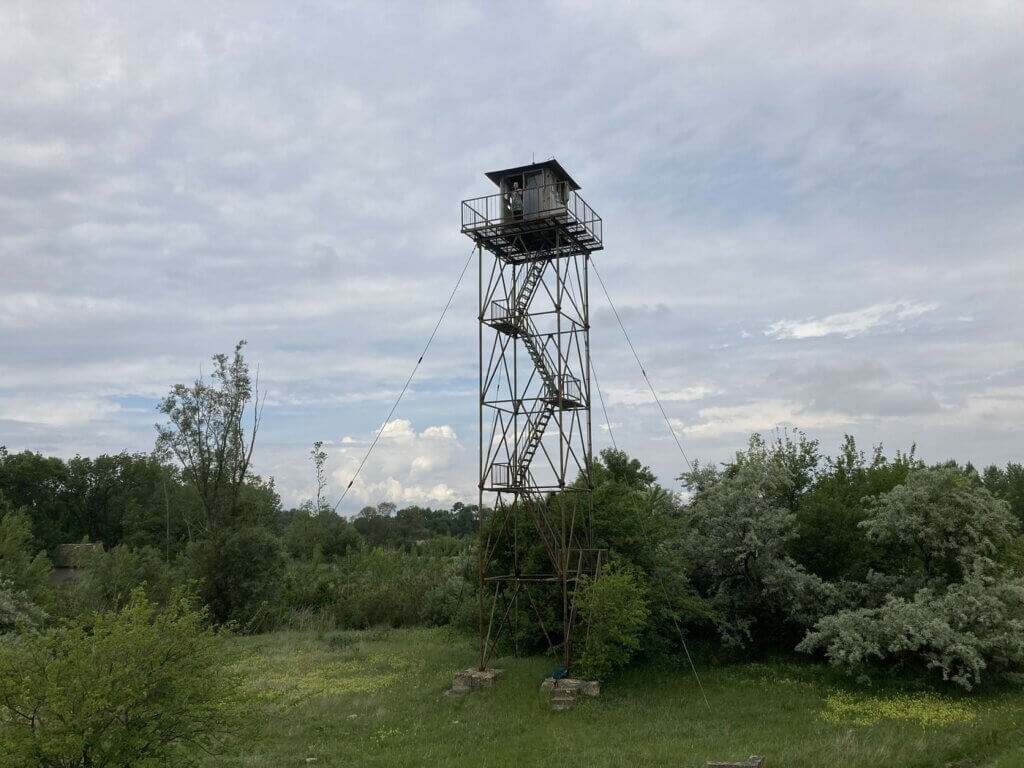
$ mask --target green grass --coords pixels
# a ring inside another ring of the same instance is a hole
[[[473,662],[473,642],[443,630],[397,630],[342,633],[325,637],[309,633],[284,633],[232,640],[246,650],[246,685],[267,716],[257,735],[232,755],[210,758],[203,766],[314,766],[588,766],[671,766],[701,768],[707,759],[740,760],[751,754],[765,754],[768,768],[820,768],[824,766],[977,767],[1024,767],[1024,689],[970,696],[915,690],[894,684],[867,689],[855,686],[822,665],[792,661],[699,667],[712,711],[705,708],[689,669],[640,666],[605,684],[600,699],[580,701],[571,712],[551,713],[538,685],[554,666],[550,658],[502,659],[493,664],[507,671],[495,687],[458,698],[442,697],[455,671]]]

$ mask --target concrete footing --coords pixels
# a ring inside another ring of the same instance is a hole
[[[490,668],[482,670],[472,667],[458,673],[454,676],[452,687],[445,695],[453,696],[465,694],[480,688],[492,686],[495,680],[503,674],[503,670]]]
[[[705,768],[764,768],[765,764],[765,758],[761,756],[750,756],[745,762],[707,762]]]
[[[541,685],[541,691],[548,693],[552,710],[557,711],[563,711],[572,707],[578,694],[597,698],[600,693],[600,684],[596,681],[589,681],[570,678],[556,680],[550,677],[545,679]]]

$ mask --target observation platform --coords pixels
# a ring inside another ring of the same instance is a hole
[[[578,194],[568,180],[532,186],[524,188],[466,200],[461,203],[461,232],[502,260],[512,263],[519,263],[587,253],[602,250],[602,219]]]

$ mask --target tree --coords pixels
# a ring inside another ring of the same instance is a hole
[[[829,581],[848,580],[863,581],[872,567],[877,566],[877,553],[858,524],[867,517],[868,505],[873,497],[891,490],[905,481],[910,470],[922,466],[914,456],[914,447],[907,453],[897,451],[894,459],[886,458],[881,445],[875,446],[870,460],[859,450],[853,437],[847,434],[837,456],[827,458],[811,487],[800,496],[795,510],[797,517],[797,536],[790,550],[795,559],[813,573]]]
[[[861,604],[821,618],[797,648],[806,652],[823,651],[832,664],[864,674],[872,663],[896,668],[919,667],[938,670],[943,678],[968,689],[982,682],[982,671],[1015,672],[1024,667],[1024,580],[1009,573],[997,559],[1018,528],[1007,502],[994,498],[971,470],[951,465],[911,470],[904,483],[868,501],[865,519],[858,524],[871,546],[878,551],[878,571],[870,573]]]
[[[395,520],[396,508],[395,504],[388,502],[382,502],[376,507],[369,506],[362,508],[353,521],[354,528],[366,541],[371,547],[378,547],[393,546],[396,539],[396,525]]]
[[[315,508],[317,512],[323,509],[327,504],[325,495],[327,486],[325,467],[327,457],[327,453],[322,449],[323,441],[315,441],[310,454],[311,459],[314,463],[317,489],[315,503]]]
[[[1010,462],[1003,471],[994,465],[985,469],[982,475],[984,486],[995,496],[1009,503],[1012,512],[1021,524],[1024,524],[1024,464]]]
[[[49,575],[52,566],[45,554],[41,551],[33,554],[33,544],[30,521],[23,511],[4,510],[4,501],[0,496],[0,580],[6,580],[12,590],[25,593],[30,600],[41,605],[49,603],[50,598]]]
[[[213,357],[214,367],[209,383],[198,377],[191,386],[176,384],[160,404],[159,410],[168,417],[169,423],[156,426],[158,436],[156,446],[159,455],[176,458],[183,468],[184,476],[198,492],[202,513],[201,526],[204,534],[215,541],[221,525],[236,515],[249,468],[261,417],[258,384],[252,381],[242,350],[246,342],[242,339],[235,347],[233,357],[218,353]],[[243,421],[249,402],[253,402],[250,434],[246,436]]]
[[[44,633],[25,632],[0,645],[0,741],[5,748],[0,758],[2,768],[19,766],[112,768],[194,764],[199,753],[221,750],[249,714],[231,656],[221,637],[207,626],[205,615],[180,594],[165,608],[156,607],[138,590],[122,610],[95,615],[90,633],[82,623],[63,624]]]
[[[735,461],[723,469],[697,466],[681,478],[695,492],[687,511],[694,529],[688,541],[694,583],[711,607],[720,637],[728,645],[742,646],[751,641],[765,642],[782,640],[806,628],[835,605],[835,589],[807,571],[788,554],[796,535],[796,514],[791,510],[810,481],[815,444],[780,439],[769,444],[756,434],[752,436],[746,451],[737,453]]]
[[[27,452],[0,455],[0,491],[14,508],[22,508],[30,518],[35,546],[48,551],[54,551],[59,545],[79,541],[85,536],[92,541],[101,541],[108,549],[124,542],[134,547],[149,545],[161,550],[167,559],[180,549],[187,537],[187,522],[197,517],[192,509],[199,502],[193,490],[182,485],[179,473],[153,455],[122,453],[91,458],[76,456],[66,461]]]
[[[633,489],[644,489],[654,484],[656,479],[652,472],[637,459],[629,457],[625,452],[614,448],[606,448],[600,452],[600,460],[592,463],[593,484],[597,486],[609,480],[621,483]]]
[[[986,572],[1001,547],[1010,540],[1017,526],[1007,503],[994,498],[987,489],[980,487],[961,470],[954,466],[911,471],[905,483],[873,500],[869,506],[867,517],[860,524],[869,542],[888,557],[884,569],[895,581],[894,588],[906,597],[921,587],[944,587],[962,581],[967,573],[980,568]]]
[[[61,459],[44,457],[39,454],[27,451],[10,455],[5,451],[0,456],[0,493],[4,494],[11,506],[25,510],[31,521],[33,537],[38,548],[51,551],[61,544],[79,540],[83,534],[78,500],[67,493],[67,468]]]
[[[143,589],[149,599],[160,604],[166,604],[172,593],[172,573],[161,552],[152,547],[132,548],[125,545],[120,545],[108,551],[92,553],[85,564],[85,572],[73,586],[74,606],[80,614],[121,608],[129,601],[137,589]]]
[[[325,560],[335,560],[350,552],[358,549],[360,545],[360,536],[349,522],[334,512],[330,505],[324,506],[316,513],[308,502],[301,507],[291,511],[290,520],[283,533],[283,541],[288,552],[292,557],[305,560],[315,559],[316,552]]]
[[[17,589],[11,581],[0,576],[0,642],[5,634],[16,632],[32,631],[42,625],[46,618],[46,614],[41,607],[34,603],[25,591]]]

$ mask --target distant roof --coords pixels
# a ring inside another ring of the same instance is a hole
[[[487,172],[485,175],[494,183],[499,186],[503,177],[533,169],[550,168],[562,179],[568,182],[573,191],[581,188],[564,169],[555,158],[552,159],[536,163],[495,171]]]

